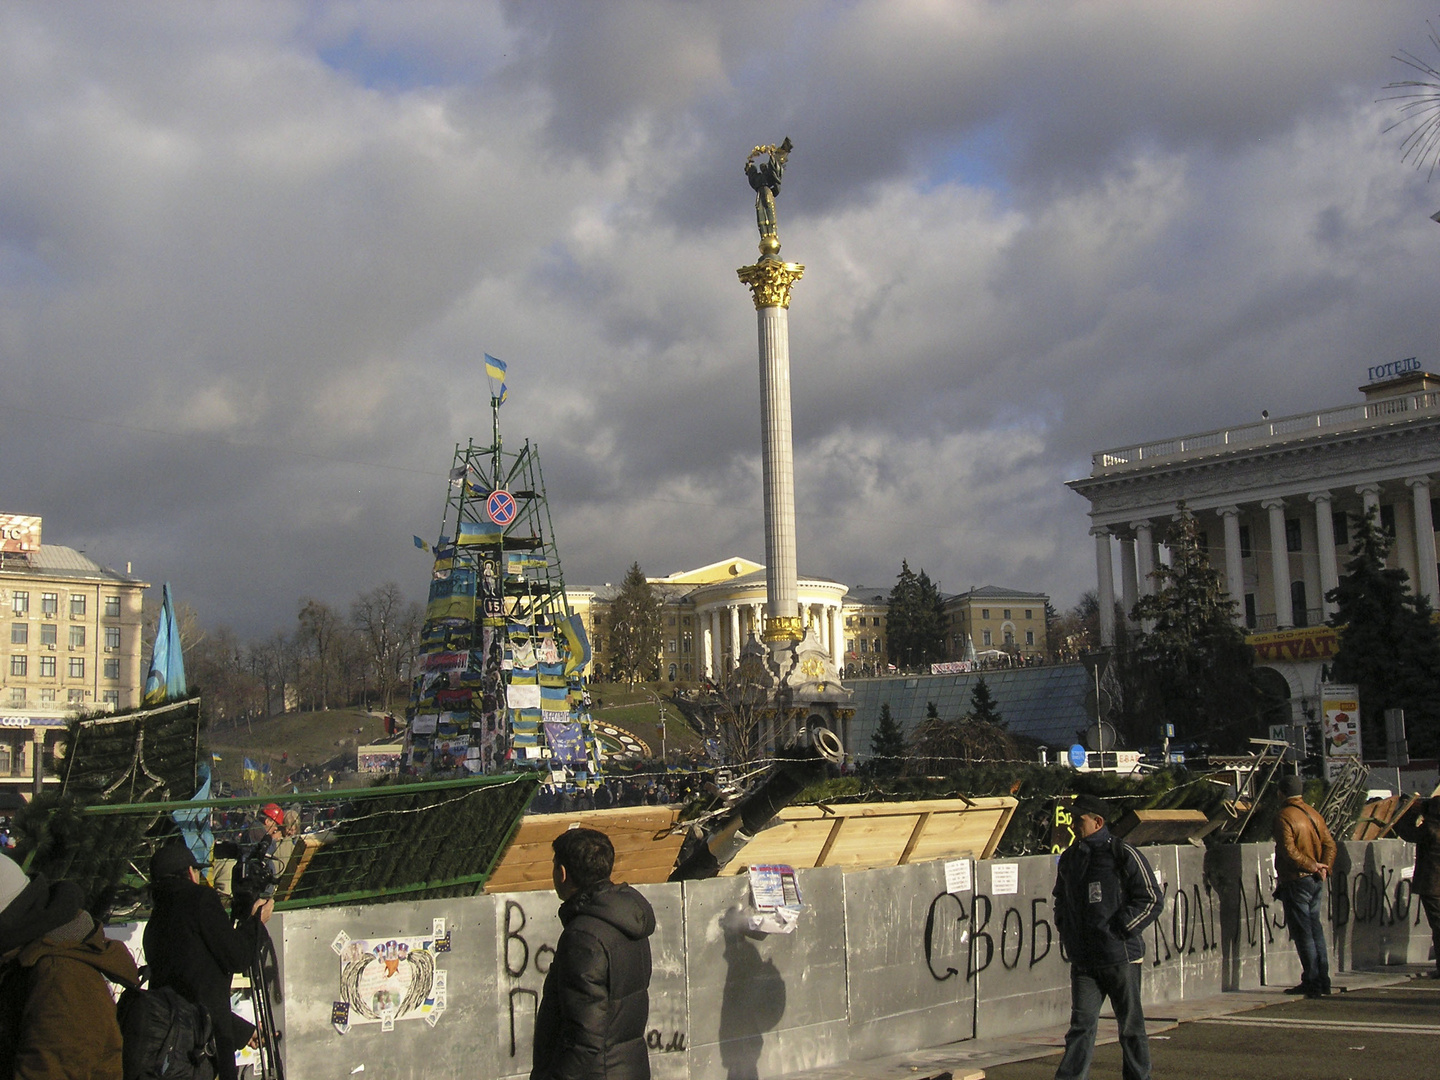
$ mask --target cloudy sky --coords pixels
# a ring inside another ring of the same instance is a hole
[[[785,257],[807,265],[790,311],[801,572],[865,584],[891,582],[903,556],[953,591],[990,583],[1050,593],[1062,610],[1095,580],[1084,500],[1066,489],[1097,449],[1353,401],[1368,365],[1416,356],[1439,365],[1440,185],[1403,161],[1384,84],[1406,77],[1399,50],[1439,62],[1421,3],[906,0],[764,3],[365,2],[0,4],[0,511],[43,515],[45,538],[172,588],[209,623],[256,634],[291,625],[301,595],[340,602],[389,579],[421,599],[429,567],[410,537],[436,535],[455,442],[490,434],[483,351],[510,364],[506,440],[538,442],[568,582],[616,582],[633,559],[656,575],[739,554],[763,561],[755,311],[734,270],[757,257],[752,194],[740,170],[753,144],[794,140],[778,211]]]

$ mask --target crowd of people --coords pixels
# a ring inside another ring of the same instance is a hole
[[[214,1077],[236,1077],[236,1051],[262,1034],[250,1020],[231,1013],[231,981],[238,972],[258,972],[258,952],[275,902],[267,887],[283,876],[301,829],[300,815],[271,803],[246,824],[222,814],[224,826],[244,829],[233,866],[206,879],[196,855],[178,834],[160,845],[148,864],[153,910],[144,934],[146,972],[85,908],[77,885],[26,874],[10,856],[0,854],[0,1077],[21,1080],[66,1077],[124,1080],[128,1033],[113,1002],[116,991],[134,992],[147,974],[150,988],[167,990],[202,1013]],[[536,1018],[532,1080],[649,1080],[647,1032],[654,910],[635,889],[612,881],[614,847],[603,831],[572,826],[553,841],[553,879],[563,929],[546,978]],[[1058,858],[1053,895],[1056,930],[1070,966],[1072,1010],[1056,1080],[1089,1076],[1100,1010],[1108,999],[1117,1020],[1125,1078],[1148,1080],[1151,1070],[1142,1001],[1144,931],[1162,911],[1165,894],[1143,852],[1111,833],[1112,808],[1091,795],[1074,798],[1075,842]],[[1303,969],[1302,981],[1289,992],[1322,999],[1332,991],[1319,905],[1337,850],[1323,818],[1305,801],[1300,777],[1284,777],[1274,831],[1278,894]],[[583,795],[615,805],[656,804],[716,793],[713,775],[609,779]],[[1440,979],[1440,797],[1424,804],[1413,884],[1436,940]],[[262,882],[240,866],[264,859]],[[561,790],[536,796],[561,802],[573,793]]]

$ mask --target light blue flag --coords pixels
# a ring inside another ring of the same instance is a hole
[[[183,699],[187,692],[181,639],[175,615],[169,586],[167,581],[162,588],[162,604],[143,701],[146,706],[155,706]]]
[[[502,361],[486,353],[484,356],[487,375],[503,382],[505,378],[507,370],[506,364]]]
[[[211,812],[209,808],[201,807],[173,811],[171,817],[180,828],[185,844],[194,856],[197,863],[203,866],[209,863],[213,839],[211,827]],[[203,782],[193,797],[193,801],[204,801],[211,798],[211,770],[209,765],[202,761],[198,767]]]

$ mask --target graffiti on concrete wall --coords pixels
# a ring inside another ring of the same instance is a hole
[[[451,937],[443,919],[434,919],[430,935],[352,939],[342,930],[330,944],[340,961],[340,997],[332,1004],[332,1024],[343,1034],[354,1024],[380,1024],[382,1032],[392,1030],[397,1021],[422,1019],[434,1027],[446,1009],[446,970],[438,966],[437,958],[450,951]]]

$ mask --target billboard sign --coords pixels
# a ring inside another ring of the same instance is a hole
[[[41,543],[41,525],[42,519],[38,516],[0,514],[0,552],[26,553],[38,550]]]
[[[1353,685],[1325,684],[1321,686],[1322,708],[1322,737],[1327,780],[1331,779],[1347,761],[1363,761],[1362,755],[1358,687]]]

